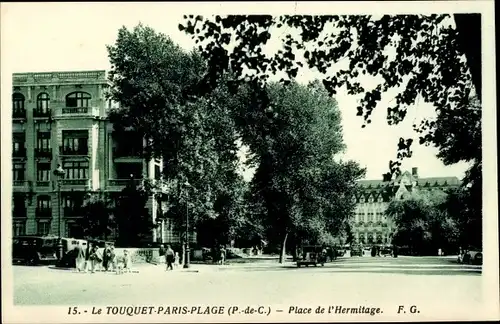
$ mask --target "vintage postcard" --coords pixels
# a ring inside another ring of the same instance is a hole
[[[494,1],[372,1],[290,2],[1,3],[2,225],[2,318],[4,323],[329,322],[499,320],[499,304],[495,47]]]

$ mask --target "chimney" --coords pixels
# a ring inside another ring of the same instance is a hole
[[[418,169],[417,167],[413,167],[412,170],[412,176],[414,177],[418,177]]]

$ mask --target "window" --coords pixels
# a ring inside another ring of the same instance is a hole
[[[37,205],[36,216],[39,217],[51,217],[51,200],[50,196],[46,196],[44,195],[42,196],[38,196],[37,201]]]
[[[85,107],[89,107],[90,105],[91,95],[87,93],[83,92],[75,92],[68,94],[66,97],[66,107],[78,108]]]
[[[26,222],[23,220],[14,220],[13,223],[13,236],[21,236],[26,234]]]
[[[13,105],[13,114],[15,115],[20,114],[24,115],[25,113],[25,96],[19,93],[15,93],[12,95]]]
[[[49,220],[39,220],[37,223],[37,235],[42,236],[48,235],[50,232],[50,226],[51,224]]]
[[[65,172],[65,179],[88,179],[89,166],[89,162],[87,161],[79,161],[75,162],[74,161],[70,162],[64,162],[63,164],[63,168]]]
[[[46,93],[40,93],[37,97],[37,112],[43,114],[47,114],[49,111],[49,106],[50,98],[48,94]]]
[[[83,130],[81,131],[63,131],[62,135],[63,139],[63,150],[64,154],[88,154],[88,130]]]
[[[51,146],[50,143],[50,132],[38,132],[37,137],[37,149],[42,152],[47,152],[49,151]]]
[[[37,181],[50,181],[51,167],[50,163],[37,163]]]
[[[26,156],[25,151],[26,153],[25,146],[25,133],[23,132],[16,132],[18,133],[13,133],[12,141],[13,149],[13,156],[16,157],[22,157]]]
[[[23,163],[13,163],[13,180],[16,181],[24,181],[25,179],[25,164]]]

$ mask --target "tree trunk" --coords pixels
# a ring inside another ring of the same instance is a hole
[[[279,259],[279,263],[284,263],[286,259],[286,242],[288,237],[288,233],[286,233],[284,237],[284,238],[281,249],[280,257]]]

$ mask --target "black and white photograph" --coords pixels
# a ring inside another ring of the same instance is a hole
[[[2,271],[2,316],[4,323],[203,322],[307,322],[499,320],[499,294],[496,101],[494,1],[363,1],[285,2],[23,2],[1,3]]]

